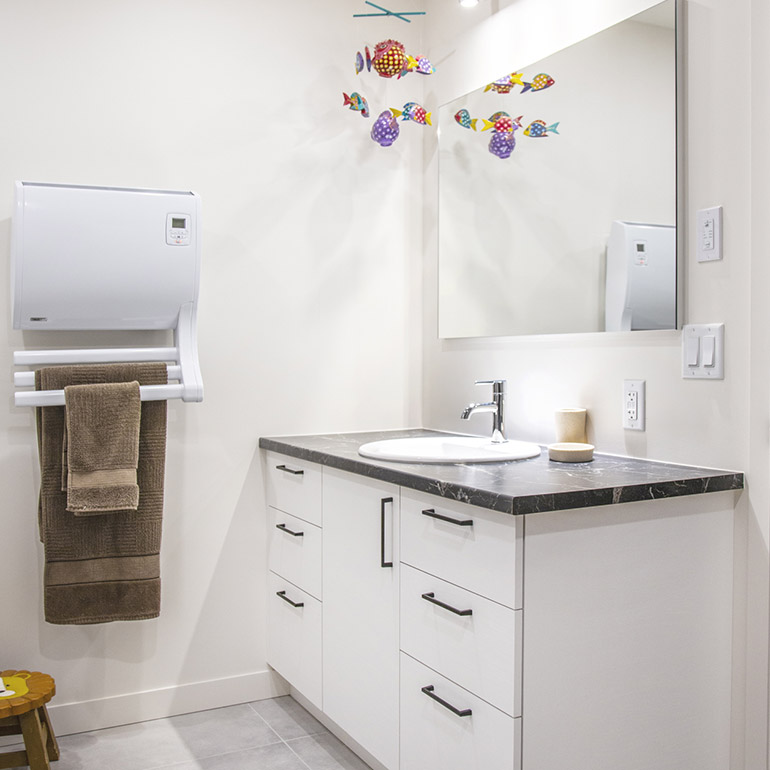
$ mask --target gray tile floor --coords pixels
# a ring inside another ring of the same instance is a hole
[[[287,696],[256,702],[61,737],[59,741],[61,759],[52,765],[52,770],[159,770],[167,768],[177,770],[370,770],[364,763],[295,701]]]

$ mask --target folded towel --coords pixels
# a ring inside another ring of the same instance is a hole
[[[141,408],[139,384],[135,381],[126,383],[114,383],[65,386],[65,432],[63,460],[66,464],[67,482],[67,510],[79,515],[91,515],[121,510],[136,509],[139,501],[139,488],[137,482],[137,470]]]
[[[102,515],[77,516],[66,510],[66,493],[62,489],[62,451],[65,420],[64,407],[41,407],[37,414],[41,468],[40,531],[45,553],[44,602],[46,621],[58,624],[84,624],[158,617],[160,609],[159,553],[161,538],[166,429],[166,401],[150,401],[141,403],[138,467],[139,504],[136,510],[117,511]],[[142,385],[167,383],[166,364],[108,364],[102,365],[50,367],[36,372],[36,390],[60,389],[72,385],[136,381]]]

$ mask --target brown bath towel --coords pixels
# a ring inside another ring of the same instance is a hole
[[[136,510],[139,499],[139,488],[137,482],[137,470],[141,408],[139,384],[135,382],[65,386],[65,432],[66,450],[63,458],[66,474],[67,510],[79,515],[91,515],[120,510]]]
[[[158,617],[160,609],[159,557],[163,503],[163,485],[165,465],[166,401],[141,403],[138,469],[139,503],[136,510],[118,511],[99,515],[77,516],[66,510],[66,492],[62,490],[62,451],[65,421],[64,406],[38,408],[38,433],[41,468],[40,531],[45,553],[44,597],[46,621],[58,624],[84,624]],[[166,365],[152,363],[49,367],[36,372],[36,390],[59,390],[71,385],[136,381],[143,385],[167,383]]]

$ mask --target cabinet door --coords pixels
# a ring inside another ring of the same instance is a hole
[[[323,486],[323,515],[324,521],[323,554],[324,571],[323,580],[324,611],[323,616],[323,710],[333,721],[390,770],[398,768],[398,545],[399,489],[395,485],[374,481],[324,467]]]

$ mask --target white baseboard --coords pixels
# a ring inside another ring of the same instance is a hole
[[[288,694],[289,690],[284,680],[271,669],[248,674],[90,700],[70,703],[59,703],[56,696],[48,705],[52,725],[57,736],[172,716],[192,712],[270,698]]]

